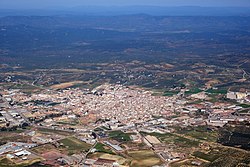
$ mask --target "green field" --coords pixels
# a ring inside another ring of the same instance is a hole
[[[83,152],[87,152],[91,147],[91,145],[81,141],[74,137],[69,137],[58,141],[64,145],[62,147],[67,150],[68,154],[70,155],[79,153]]]
[[[178,91],[165,91],[163,95],[164,96],[171,96],[176,95],[180,92]]]
[[[219,158],[219,155],[215,154],[208,154],[198,151],[197,151],[193,153],[193,157],[194,156],[198,158],[206,160],[211,162],[214,161]]]
[[[185,136],[189,136],[196,139],[203,140],[211,142],[216,142],[218,137],[218,132],[216,131],[208,130],[208,127],[206,126],[201,126],[197,127],[190,127],[179,129],[178,128],[177,133],[187,135]]]
[[[121,131],[112,131],[109,133],[109,137],[120,142],[124,142],[131,141],[130,136],[132,134],[125,133]]]
[[[97,143],[95,147],[96,150],[97,148],[98,152],[101,152],[110,154],[114,154],[111,149],[108,148],[108,147],[101,143]]]
[[[187,148],[200,146],[199,145],[200,142],[196,141],[180,136],[177,135],[172,133],[167,133],[163,134],[157,133],[150,133],[148,134],[156,137],[167,144],[174,144],[180,148]]]
[[[185,91],[185,94],[196,94],[201,92],[203,91],[198,88],[193,88],[188,91]]]
[[[239,106],[243,108],[250,108],[250,104],[239,104],[236,106]]]
[[[225,89],[209,89],[205,91],[208,93],[215,94],[227,94],[227,90]]]

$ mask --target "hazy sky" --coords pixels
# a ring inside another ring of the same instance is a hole
[[[205,6],[226,7],[224,6],[237,7],[241,6],[246,7],[250,7],[250,0],[0,0],[0,8],[21,8],[36,9],[40,8],[57,7],[61,6],[62,7],[73,7],[77,6],[96,5],[114,6],[121,5],[119,6],[130,5],[145,5],[166,6]]]

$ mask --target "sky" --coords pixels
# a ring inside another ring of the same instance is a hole
[[[213,7],[250,7],[250,0],[0,0],[0,8],[5,9],[40,9],[47,8],[64,7],[68,8],[66,7],[89,6],[121,6],[142,5],[164,6],[192,6]]]

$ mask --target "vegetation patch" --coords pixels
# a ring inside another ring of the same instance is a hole
[[[11,161],[6,158],[2,158],[4,159],[0,159],[0,166],[3,167],[26,167],[41,161],[43,159],[39,158],[33,160],[29,160],[25,161],[22,163],[17,164]]]
[[[163,95],[164,96],[171,96],[176,95],[180,92],[178,91],[165,91]]]
[[[227,94],[227,90],[225,89],[209,89],[205,91],[208,93],[215,94]]]
[[[109,137],[120,142],[124,142],[131,141],[130,135],[132,134],[125,133],[121,131],[113,131],[109,133]]]
[[[207,164],[206,163],[206,167],[223,166],[227,166],[231,167],[236,166],[249,166],[250,164],[250,153],[246,151],[238,149],[236,149],[228,147],[214,147],[216,148],[212,148],[209,152],[204,153],[204,152],[197,151],[193,153],[193,157],[194,155],[195,157],[209,161],[211,162]]]
[[[239,104],[236,106],[239,106],[243,108],[250,108],[250,104]]]
[[[218,137],[218,132],[213,130],[212,130],[206,126],[200,126],[198,127],[190,127],[184,128],[177,130],[177,133],[186,135],[196,139],[208,141],[212,142],[216,142]]]
[[[194,156],[198,158],[206,160],[211,162],[214,161],[219,158],[218,155],[214,154],[208,154],[198,151],[197,151],[193,153]]]
[[[62,147],[66,149],[69,155],[77,154],[83,152],[87,152],[91,147],[91,145],[81,141],[74,137],[69,137],[58,141],[64,145]]]
[[[23,91],[21,92],[29,93],[33,93],[33,92],[41,90],[41,88],[36,86],[34,86],[30,84],[14,84],[9,88],[14,89],[20,89]]]
[[[159,134],[161,133],[148,133],[151,135],[156,137],[167,144],[174,144],[179,147],[189,148],[192,147],[198,147],[200,142],[198,141],[192,140],[175,134],[171,133]]]
[[[194,88],[192,89],[188,90],[190,91],[185,91],[185,94],[196,94],[201,92],[203,91],[198,88]]]
[[[17,134],[17,132],[15,131],[13,132],[0,132],[0,145],[7,144],[5,143],[12,142],[23,142],[25,143],[30,141],[31,137],[27,136],[25,136]]]
[[[108,153],[109,154],[114,154],[111,149],[110,149],[105,145],[101,143],[97,143],[95,147],[95,150],[96,148],[98,152]]]
[[[52,129],[42,128],[38,128],[38,132],[41,133],[42,133],[57,134],[65,136],[68,136],[73,135],[73,132],[69,132],[65,131]]]

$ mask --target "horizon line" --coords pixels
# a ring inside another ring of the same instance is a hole
[[[64,6],[52,6],[37,8],[38,7],[33,8],[17,7],[12,7],[14,8],[8,7],[3,7],[5,8],[0,7],[1,10],[45,10],[55,10],[56,8],[61,9],[71,9],[83,7],[102,7],[106,8],[121,7],[127,8],[130,7],[146,7],[163,8],[184,8],[182,7],[191,8],[225,8],[250,8],[250,6],[206,6],[192,5],[174,6],[169,6],[151,5],[80,5],[76,6],[72,6],[70,7]]]

